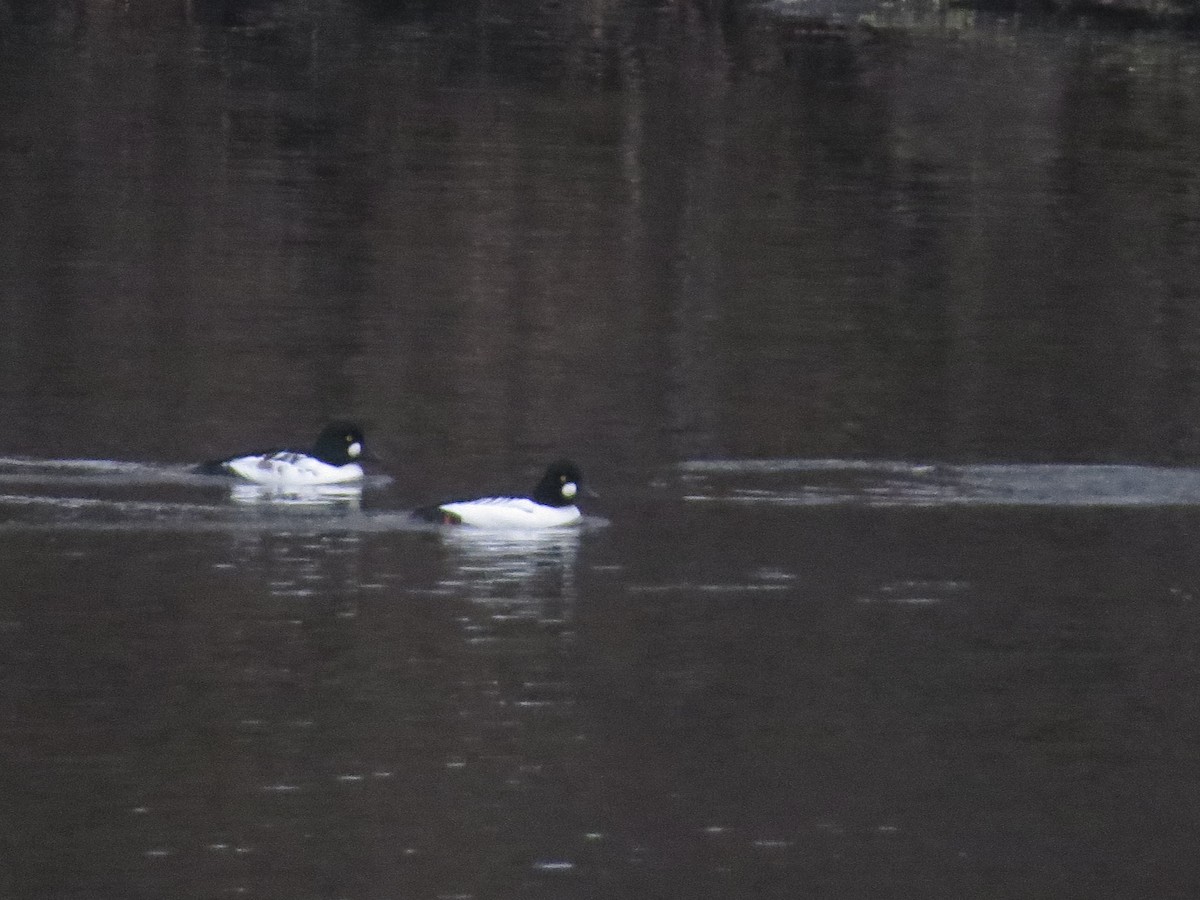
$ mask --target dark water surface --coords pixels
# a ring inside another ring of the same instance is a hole
[[[306,3],[296,6],[0,2],[0,569],[0,898],[296,898],[1200,897],[1200,296],[1200,45],[1169,37],[1044,30],[950,16],[917,29],[810,42],[750,14],[707,15],[710,4]],[[276,494],[187,475],[187,463],[262,444],[306,442],[333,416],[361,419],[381,461],[362,490]],[[550,457],[575,456],[599,493],[581,530],[523,538],[415,529],[405,512],[437,498],[530,486]]]

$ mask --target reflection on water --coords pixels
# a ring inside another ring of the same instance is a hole
[[[291,507],[300,506],[338,507],[345,509],[358,509],[361,504],[363,488],[361,484],[321,485],[268,485],[248,483],[232,483],[229,490],[230,501],[241,504],[271,504]]]
[[[549,593],[563,599],[574,592],[567,582],[561,582],[555,587],[539,584],[538,576],[551,570],[567,577],[574,570],[582,529],[562,528],[535,530],[475,529],[460,527],[438,529],[437,534],[452,574],[443,586],[473,590],[495,591],[521,599],[535,600]]]
[[[548,533],[474,531],[463,529],[442,529],[437,537],[444,554],[444,574],[437,582],[434,593],[454,602],[463,637],[472,654],[496,660],[504,671],[521,673],[502,689],[498,682],[489,682],[489,692],[500,691],[494,698],[499,705],[521,710],[554,705],[550,695],[562,695],[568,688],[561,680],[552,684],[547,674],[533,675],[547,660],[562,656],[574,641],[577,565],[581,533],[578,529],[563,529]],[[570,703],[569,698],[558,696],[559,702]]]
[[[970,591],[971,585],[961,581],[947,580],[896,579],[879,584],[859,598],[862,603],[913,604],[916,605],[933,604],[961,598],[965,592]]]
[[[580,530],[573,528],[532,532],[458,529],[440,529],[439,538],[446,552],[447,574],[438,584],[439,590],[450,596],[465,599],[470,603],[471,615],[463,617],[463,624],[473,643],[505,642],[501,634],[511,634],[513,626],[555,630],[561,635],[570,633],[576,594],[576,563],[581,537]]]

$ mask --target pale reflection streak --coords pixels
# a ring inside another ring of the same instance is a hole
[[[471,602],[491,620],[516,618],[546,624],[565,624],[571,618],[576,596],[575,565],[579,550],[580,530],[574,528],[552,529],[531,532],[458,528],[442,530],[441,541],[447,552],[448,572],[439,585]]]
[[[447,596],[461,598],[458,617],[463,643],[458,684],[453,697],[457,735],[452,754],[445,761],[446,770],[470,779],[480,779],[498,799],[517,792],[551,790],[544,782],[578,743],[576,716],[577,685],[571,660],[577,595],[576,568],[581,537],[577,528],[532,533],[472,531],[464,528],[441,533],[447,566],[438,586]],[[536,827],[528,823],[508,822],[508,828]]]
[[[230,499],[235,503],[249,505],[269,504],[286,507],[307,507],[357,509],[361,506],[362,484],[310,485],[273,485],[249,483],[234,483],[230,489]]]

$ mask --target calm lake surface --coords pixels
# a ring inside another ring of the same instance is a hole
[[[810,39],[757,11],[708,17],[702,4],[305,3],[298,7],[82,2],[0,4],[0,587],[0,898],[55,898],[556,898],[1200,897],[1200,44],[1175,37],[1027,27],[955,14],[908,29]],[[359,419],[380,461],[361,490],[281,496],[188,474],[189,463],[252,447],[308,443],[328,419]],[[440,498],[528,490],[550,459],[573,456],[597,492],[582,528],[530,537],[415,528],[406,512]]]

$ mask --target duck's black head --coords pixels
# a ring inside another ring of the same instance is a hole
[[[536,502],[547,506],[562,507],[573,505],[578,497],[585,493],[581,470],[569,460],[560,460],[550,465],[532,493],[532,499]]]
[[[339,466],[366,458],[366,449],[364,437],[360,428],[350,422],[335,422],[327,426],[317,438],[311,454],[326,463]]]

